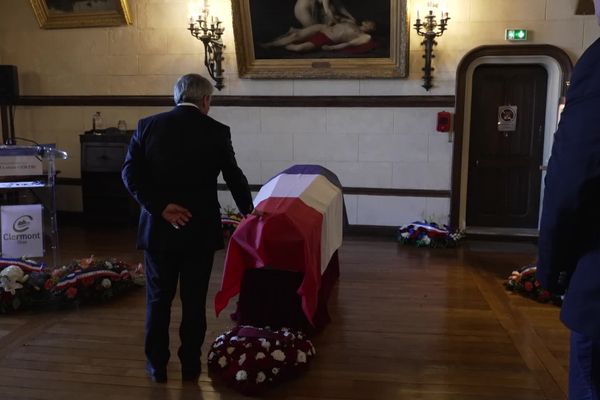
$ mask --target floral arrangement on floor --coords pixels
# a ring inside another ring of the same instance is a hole
[[[399,227],[397,233],[397,239],[401,244],[410,245],[414,245],[418,247],[440,248],[455,247],[465,236],[463,232],[456,230],[452,230],[446,225],[441,226],[437,223],[425,221],[415,221],[410,224]]]
[[[535,277],[537,266],[529,264],[513,271],[505,283],[507,289],[533,299],[539,302],[546,303],[550,302],[557,305],[562,305],[562,296],[554,294],[543,288],[540,283]]]
[[[0,258],[0,313],[6,313],[35,306],[46,306],[56,304],[73,303],[77,304],[92,301],[105,301],[142,283],[141,265],[133,268],[125,262],[113,259],[105,260],[96,259],[92,256],[88,258],[76,260],[60,268],[50,269],[44,264],[39,264],[32,260]]]
[[[285,328],[275,331],[265,328],[259,328],[251,326],[237,326],[216,338],[212,344],[208,357],[208,364],[209,372],[245,395],[255,395],[287,379],[293,378],[302,372],[307,370],[311,359],[317,354],[314,346],[304,333]]]
[[[50,293],[44,286],[50,276],[46,271],[46,265],[24,259],[0,258],[0,313],[6,313],[17,310],[29,308],[37,303],[43,303],[51,298]]]
[[[236,229],[243,218],[244,217],[233,209],[225,206],[221,215],[221,220],[224,240],[228,240]]]

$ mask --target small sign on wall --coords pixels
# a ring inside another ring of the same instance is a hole
[[[503,105],[498,108],[498,131],[505,132],[512,131],[516,131],[517,115],[517,106]]]
[[[41,204],[28,205],[0,206],[2,257],[43,257],[42,208]]]
[[[510,41],[526,41],[528,37],[528,30],[526,29],[506,29],[505,32],[505,40]]]

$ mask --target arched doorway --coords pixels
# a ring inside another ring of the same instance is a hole
[[[454,146],[453,150],[452,191],[450,220],[452,224],[471,233],[480,233],[500,235],[536,235],[543,187],[543,172],[538,169],[546,163],[550,155],[553,134],[557,127],[559,106],[564,95],[573,64],[564,51],[552,45],[501,45],[478,47],[465,55],[458,66],[457,74]],[[515,114],[503,120],[505,114]]]

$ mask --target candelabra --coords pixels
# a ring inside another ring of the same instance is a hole
[[[211,17],[209,26],[209,13],[206,7],[194,22],[193,16],[190,18],[188,30],[190,31],[191,35],[202,42],[204,46],[205,54],[204,62],[212,79],[216,82],[215,86],[219,91],[224,87],[223,82],[223,70],[222,66],[224,45],[222,39],[224,29],[221,25],[222,22],[216,17]]]
[[[417,16],[416,23],[413,25],[418,35],[424,37],[424,39],[421,43],[421,45],[425,45],[425,53],[422,58],[425,58],[425,66],[421,69],[425,72],[423,77],[424,83],[422,86],[428,91],[433,86],[431,82],[433,78],[431,73],[434,69],[431,64],[434,57],[433,52],[433,46],[438,44],[434,38],[441,36],[446,29],[447,23],[449,19],[447,12],[442,12],[439,24],[437,22],[432,10],[429,10],[429,14],[424,17],[425,21],[422,23],[417,11]]]

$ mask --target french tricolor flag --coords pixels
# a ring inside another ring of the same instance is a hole
[[[264,184],[254,200],[255,209],[263,215],[250,215],[242,221],[230,239],[226,257],[221,290],[216,294],[215,307],[217,314],[227,306],[229,299],[238,294],[244,273],[248,269],[267,266],[272,268],[302,272],[304,277],[297,293],[301,296],[303,311],[310,322],[317,307],[321,277],[333,256],[342,243],[345,217],[342,187],[336,175],[327,169],[317,165],[295,165],[280,173]]]

